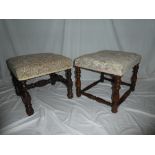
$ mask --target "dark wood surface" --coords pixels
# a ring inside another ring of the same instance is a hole
[[[97,101],[98,102],[106,104],[111,106],[113,108],[111,109],[113,113],[116,113],[118,110],[119,105],[123,102],[124,102],[126,98],[130,95],[131,91],[134,91],[137,79],[137,75],[139,67],[139,64],[138,64],[133,67],[133,73],[131,79],[131,83],[128,83],[121,81],[121,76],[111,75],[109,75],[113,78],[109,78],[105,77],[105,73],[102,72],[100,76],[100,79],[87,86],[81,90],[81,79],[80,81],[81,73],[81,68],[76,66],[75,67],[75,75],[76,83],[75,81],[76,89],[76,94],[78,98],[79,96],[80,98],[81,94],[88,97],[89,98]],[[100,82],[104,82],[104,80],[107,80],[111,82],[112,84],[112,94],[111,96],[112,102],[107,101],[99,97],[98,97],[86,92],[86,91],[90,89],[96,85]],[[120,97],[119,91],[121,87],[121,85],[124,85],[129,86],[129,89]]]
[[[67,69],[69,70],[65,70],[66,74],[66,79],[62,76],[55,73],[49,74],[50,78],[46,80],[41,80],[34,83],[28,84],[25,83],[27,82],[26,80],[22,81],[17,80],[17,79],[13,74],[11,71],[12,81],[14,85],[16,93],[19,96],[21,96],[21,98],[25,106],[27,115],[29,116],[33,114],[34,112],[31,102],[31,97],[28,91],[28,89],[31,89],[37,87],[41,87],[46,85],[50,83],[52,84],[50,85],[54,85],[57,82],[61,82],[67,86],[67,94],[68,98],[72,98],[73,96],[72,87],[73,85],[71,77],[71,69]]]
[[[137,79],[137,75],[139,67],[139,64],[137,64],[137,65],[133,67],[133,74],[131,78],[131,90],[134,91],[135,89]]]
[[[58,74],[52,73],[50,75],[50,81],[53,86],[56,82],[57,80],[57,75]]]
[[[27,89],[31,89],[37,87],[41,87],[46,85],[52,82],[51,81],[50,79],[44,80],[46,79],[42,80],[41,80],[34,83],[28,84],[26,86]]]
[[[98,102],[106,104],[112,106],[112,112],[116,113],[119,105],[130,95],[131,91],[134,91],[137,79],[137,75],[139,67],[139,64],[137,64],[137,65],[133,67],[133,74],[131,78],[131,84],[121,81],[121,77],[119,76],[111,75],[112,77],[111,79],[104,76],[104,73],[101,73],[100,79],[98,81],[94,82],[83,89],[81,91],[81,79],[80,81],[81,75],[81,71],[80,67],[75,67],[75,76],[76,94],[78,98],[79,96],[80,98],[81,94],[86,96],[91,99],[98,101]],[[31,97],[27,90],[30,89],[37,87],[41,87],[46,85],[50,83],[53,85],[58,81],[61,82],[67,86],[67,94],[68,98],[72,98],[73,96],[72,88],[73,84],[71,77],[71,69],[69,69],[65,71],[66,79],[62,76],[55,73],[50,74],[50,79],[45,80],[41,80],[37,82],[29,84],[26,84],[26,81],[18,81],[16,77],[11,72],[12,78],[12,79],[15,89],[17,95],[21,97],[26,109],[26,112],[29,116],[33,114],[34,112],[31,102]],[[111,82],[112,84],[112,102],[107,101],[101,98],[100,98],[88,93],[85,92],[90,89],[96,85],[100,82],[104,82],[104,80],[107,80]],[[128,91],[127,91],[120,97],[119,93],[120,85],[125,85],[130,87]]]
[[[121,77],[119,76],[113,76],[113,79],[114,81],[112,85],[112,112],[115,113],[116,113],[119,105],[119,100],[120,98],[119,91],[121,87],[120,88],[121,82]]]
[[[105,77],[104,76],[104,80],[105,80],[109,81],[113,83],[114,81],[115,80]],[[128,83],[121,81],[121,85],[132,86],[130,85],[132,84]]]
[[[81,94],[88,97],[89,98],[95,100],[100,103],[103,103],[107,105],[112,106],[112,103],[101,98],[93,95],[89,93],[87,93],[83,91],[81,91]]]
[[[99,81],[94,82],[86,87],[82,89],[83,92],[88,90],[96,85],[100,82],[101,82],[101,80],[97,80]]]
[[[20,82],[19,80],[20,86],[20,90],[21,94],[20,92],[22,100],[25,106],[27,115],[29,116],[33,114],[34,112],[33,108],[32,107],[31,101],[31,97],[28,91],[27,92],[27,88],[26,81],[22,81]]]
[[[66,82],[67,88],[67,94],[68,98],[71,98],[69,99],[73,98],[73,93],[72,89],[73,83],[71,77],[71,69],[69,69],[65,71],[66,79],[65,84]]]
[[[101,72],[100,79],[101,82],[104,82],[105,76],[104,78],[104,74],[105,73]]]
[[[76,89],[76,93],[77,97],[80,97],[81,95],[81,82],[80,78],[81,76],[81,72],[80,67],[75,67],[75,81]]]
[[[126,91],[121,97],[119,101],[119,105],[123,102],[124,102],[126,98],[130,95],[131,91],[130,87],[129,90]]]
[[[67,86],[68,86],[67,81],[67,79],[66,79],[62,76],[61,75],[53,74],[51,78],[51,73],[50,75],[50,79],[46,79],[38,81],[34,83],[29,84],[27,85],[27,89],[31,89],[37,87],[41,87],[46,85],[50,83],[53,85],[57,82],[61,82]]]

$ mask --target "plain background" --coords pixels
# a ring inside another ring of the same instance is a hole
[[[0,41],[1,45],[0,52],[1,55],[0,60],[0,79],[4,79],[6,80],[10,78],[8,70],[6,64],[6,59],[14,56],[35,53],[44,53],[49,52],[59,54],[61,54],[70,58],[73,60],[81,55],[94,52],[101,50],[119,50],[135,52],[142,56],[142,62],[140,63],[139,78],[149,78],[155,76],[154,58],[155,59],[155,19],[11,19],[13,20],[8,19],[6,20],[2,19],[0,22]],[[91,72],[83,71],[82,75],[82,79],[93,80],[99,76]]]

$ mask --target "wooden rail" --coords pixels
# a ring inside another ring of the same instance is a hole
[[[41,87],[53,82],[55,83],[55,82],[59,81],[66,85],[67,85],[67,80],[63,78],[63,76],[55,74],[51,77],[53,77],[53,79],[49,78],[51,79],[37,81],[37,82],[29,84],[26,85],[27,89],[31,89],[37,87]]]
[[[97,80],[99,81],[94,82],[83,89],[82,91],[86,91],[98,84],[100,81],[101,83],[101,80]]]
[[[87,93],[83,91],[81,91],[81,94],[88,97],[89,98],[97,101],[98,102],[103,103],[107,105],[112,106],[112,103],[103,99],[99,97],[97,97],[91,94]]]

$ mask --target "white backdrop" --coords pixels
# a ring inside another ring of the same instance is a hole
[[[143,19],[139,20],[133,19],[123,20],[93,19],[89,20],[83,19],[52,19],[22,20],[15,20],[0,20],[0,79],[6,80],[10,78],[10,76],[5,62],[7,58],[18,55],[33,53],[47,52],[51,52],[55,53],[62,54],[69,57],[73,59],[81,55],[99,50],[109,49],[114,50],[122,50],[136,52],[142,55],[142,61],[140,66],[139,77],[146,78],[155,77],[155,65],[154,61],[155,57],[155,20]],[[89,73],[90,76],[86,75],[86,71],[84,70],[83,79],[94,79],[98,76],[92,73]]]

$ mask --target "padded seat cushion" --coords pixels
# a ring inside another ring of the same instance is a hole
[[[72,60],[64,56],[51,53],[41,53],[37,54],[34,54],[19,56],[8,59],[7,62],[8,67],[11,71],[17,78],[19,80],[26,80],[44,75],[46,75],[52,73],[61,71],[72,68]]]
[[[80,58],[75,59],[75,66],[81,67],[84,68],[101,72],[104,72],[110,74],[121,76],[129,69],[133,67],[141,61],[141,56],[135,53],[126,52],[120,51],[115,51],[106,50],[102,51],[99,51],[95,53],[88,54],[78,57]]]

